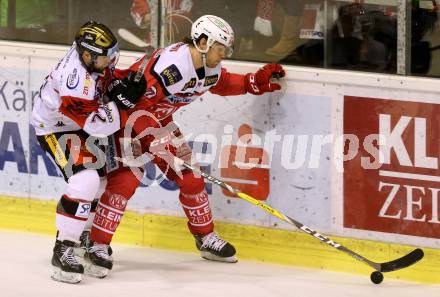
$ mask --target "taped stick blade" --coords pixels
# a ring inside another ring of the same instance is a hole
[[[418,248],[408,254],[402,257],[389,262],[381,263],[380,266],[380,272],[387,272],[399,270],[405,268],[414,264],[421,260],[424,257],[424,253],[422,249]]]

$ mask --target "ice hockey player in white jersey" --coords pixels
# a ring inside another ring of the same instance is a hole
[[[67,184],[65,191],[58,203],[56,213],[57,238],[53,251],[52,264],[55,268],[52,278],[59,281],[74,283],[80,282],[85,268],[77,260],[73,252],[74,245],[79,243],[80,236],[85,226],[100,184],[99,163],[100,150],[96,143],[99,137],[105,137],[120,129],[120,115],[117,107],[121,104],[120,98],[126,99],[124,94],[114,94],[113,101],[104,105],[104,96],[109,84],[122,81],[113,79],[112,72],[117,62],[119,54],[118,42],[112,32],[105,25],[91,21],[82,26],[76,35],[74,44],[67,53],[45,79],[40,89],[40,96],[35,102],[32,114],[32,123],[36,130],[36,134],[41,147],[52,157],[62,173]],[[129,95],[138,97],[145,92],[145,80],[141,80],[141,84],[132,83]]]

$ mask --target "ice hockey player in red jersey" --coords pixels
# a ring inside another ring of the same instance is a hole
[[[92,202],[97,195],[100,182],[97,160],[98,147],[95,142],[97,138],[111,135],[120,128],[120,117],[117,105],[121,104],[119,98],[112,98],[117,101],[104,104],[104,95],[112,79],[112,72],[119,56],[118,42],[113,34],[105,25],[92,21],[83,25],[76,35],[74,44],[66,54],[46,78],[40,89],[40,93],[33,107],[32,120],[40,146],[52,157],[62,173],[67,184],[65,191],[58,203],[56,213],[57,238],[53,251],[52,264],[54,268],[53,279],[70,283],[80,282],[85,269],[76,259],[73,250],[74,244],[79,244],[81,235],[92,208]],[[137,84],[132,84],[131,93],[136,93],[136,86],[140,88],[138,97],[145,92],[145,87]],[[125,93],[121,93],[122,99]]]
[[[230,73],[221,65],[221,61],[232,54],[234,39],[233,29],[222,19],[211,15],[204,15],[192,24],[191,37],[184,42],[173,44],[163,49],[159,49],[150,57],[144,73],[147,89],[143,97],[135,106],[126,105],[126,113],[129,118],[125,127],[114,135],[107,152],[107,156],[121,156],[121,148],[128,137],[140,139],[139,145],[143,153],[147,152],[159,168],[166,174],[167,178],[176,182],[180,189],[179,200],[188,219],[188,228],[195,238],[196,246],[204,259],[233,263],[237,261],[233,245],[219,237],[214,230],[213,219],[203,179],[187,170],[180,170],[172,165],[173,155],[190,163],[191,157],[191,150],[173,120],[173,113],[180,108],[189,104],[206,92],[222,95],[238,95],[248,93],[259,95],[281,89],[279,84],[270,82],[273,76],[282,77],[286,74],[280,64],[267,64],[255,73],[249,73],[245,75]],[[112,260],[106,252],[126,207],[128,201],[138,187],[142,174],[142,170],[135,170],[111,159],[107,159],[107,186],[98,203],[91,233],[91,246],[99,246],[96,253],[90,256],[101,259],[99,266],[107,270],[112,268]],[[144,59],[149,57],[143,57],[127,70],[116,70],[115,76],[122,78],[139,69]],[[118,92],[118,83],[109,93]]]

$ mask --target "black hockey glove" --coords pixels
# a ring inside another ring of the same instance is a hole
[[[131,72],[127,77],[121,80],[115,79],[111,82],[108,88],[108,96],[110,101],[114,101],[119,108],[124,109],[130,109],[135,107],[135,105],[145,93],[147,85],[146,81],[144,76],[142,76],[138,83],[134,81],[135,73]]]

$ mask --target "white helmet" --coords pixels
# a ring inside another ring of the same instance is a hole
[[[234,34],[233,30],[227,22],[221,18],[213,15],[204,15],[199,18],[192,24],[191,33],[191,37],[197,50],[203,53],[207,53],[210,47],[216,42],[217,42],[227,47],[226,57],[230,57],[233,52]],[[207,44],[208,46],[206,50],[202,50],[197,46],[196,41],[204,33],[207,37]]]

